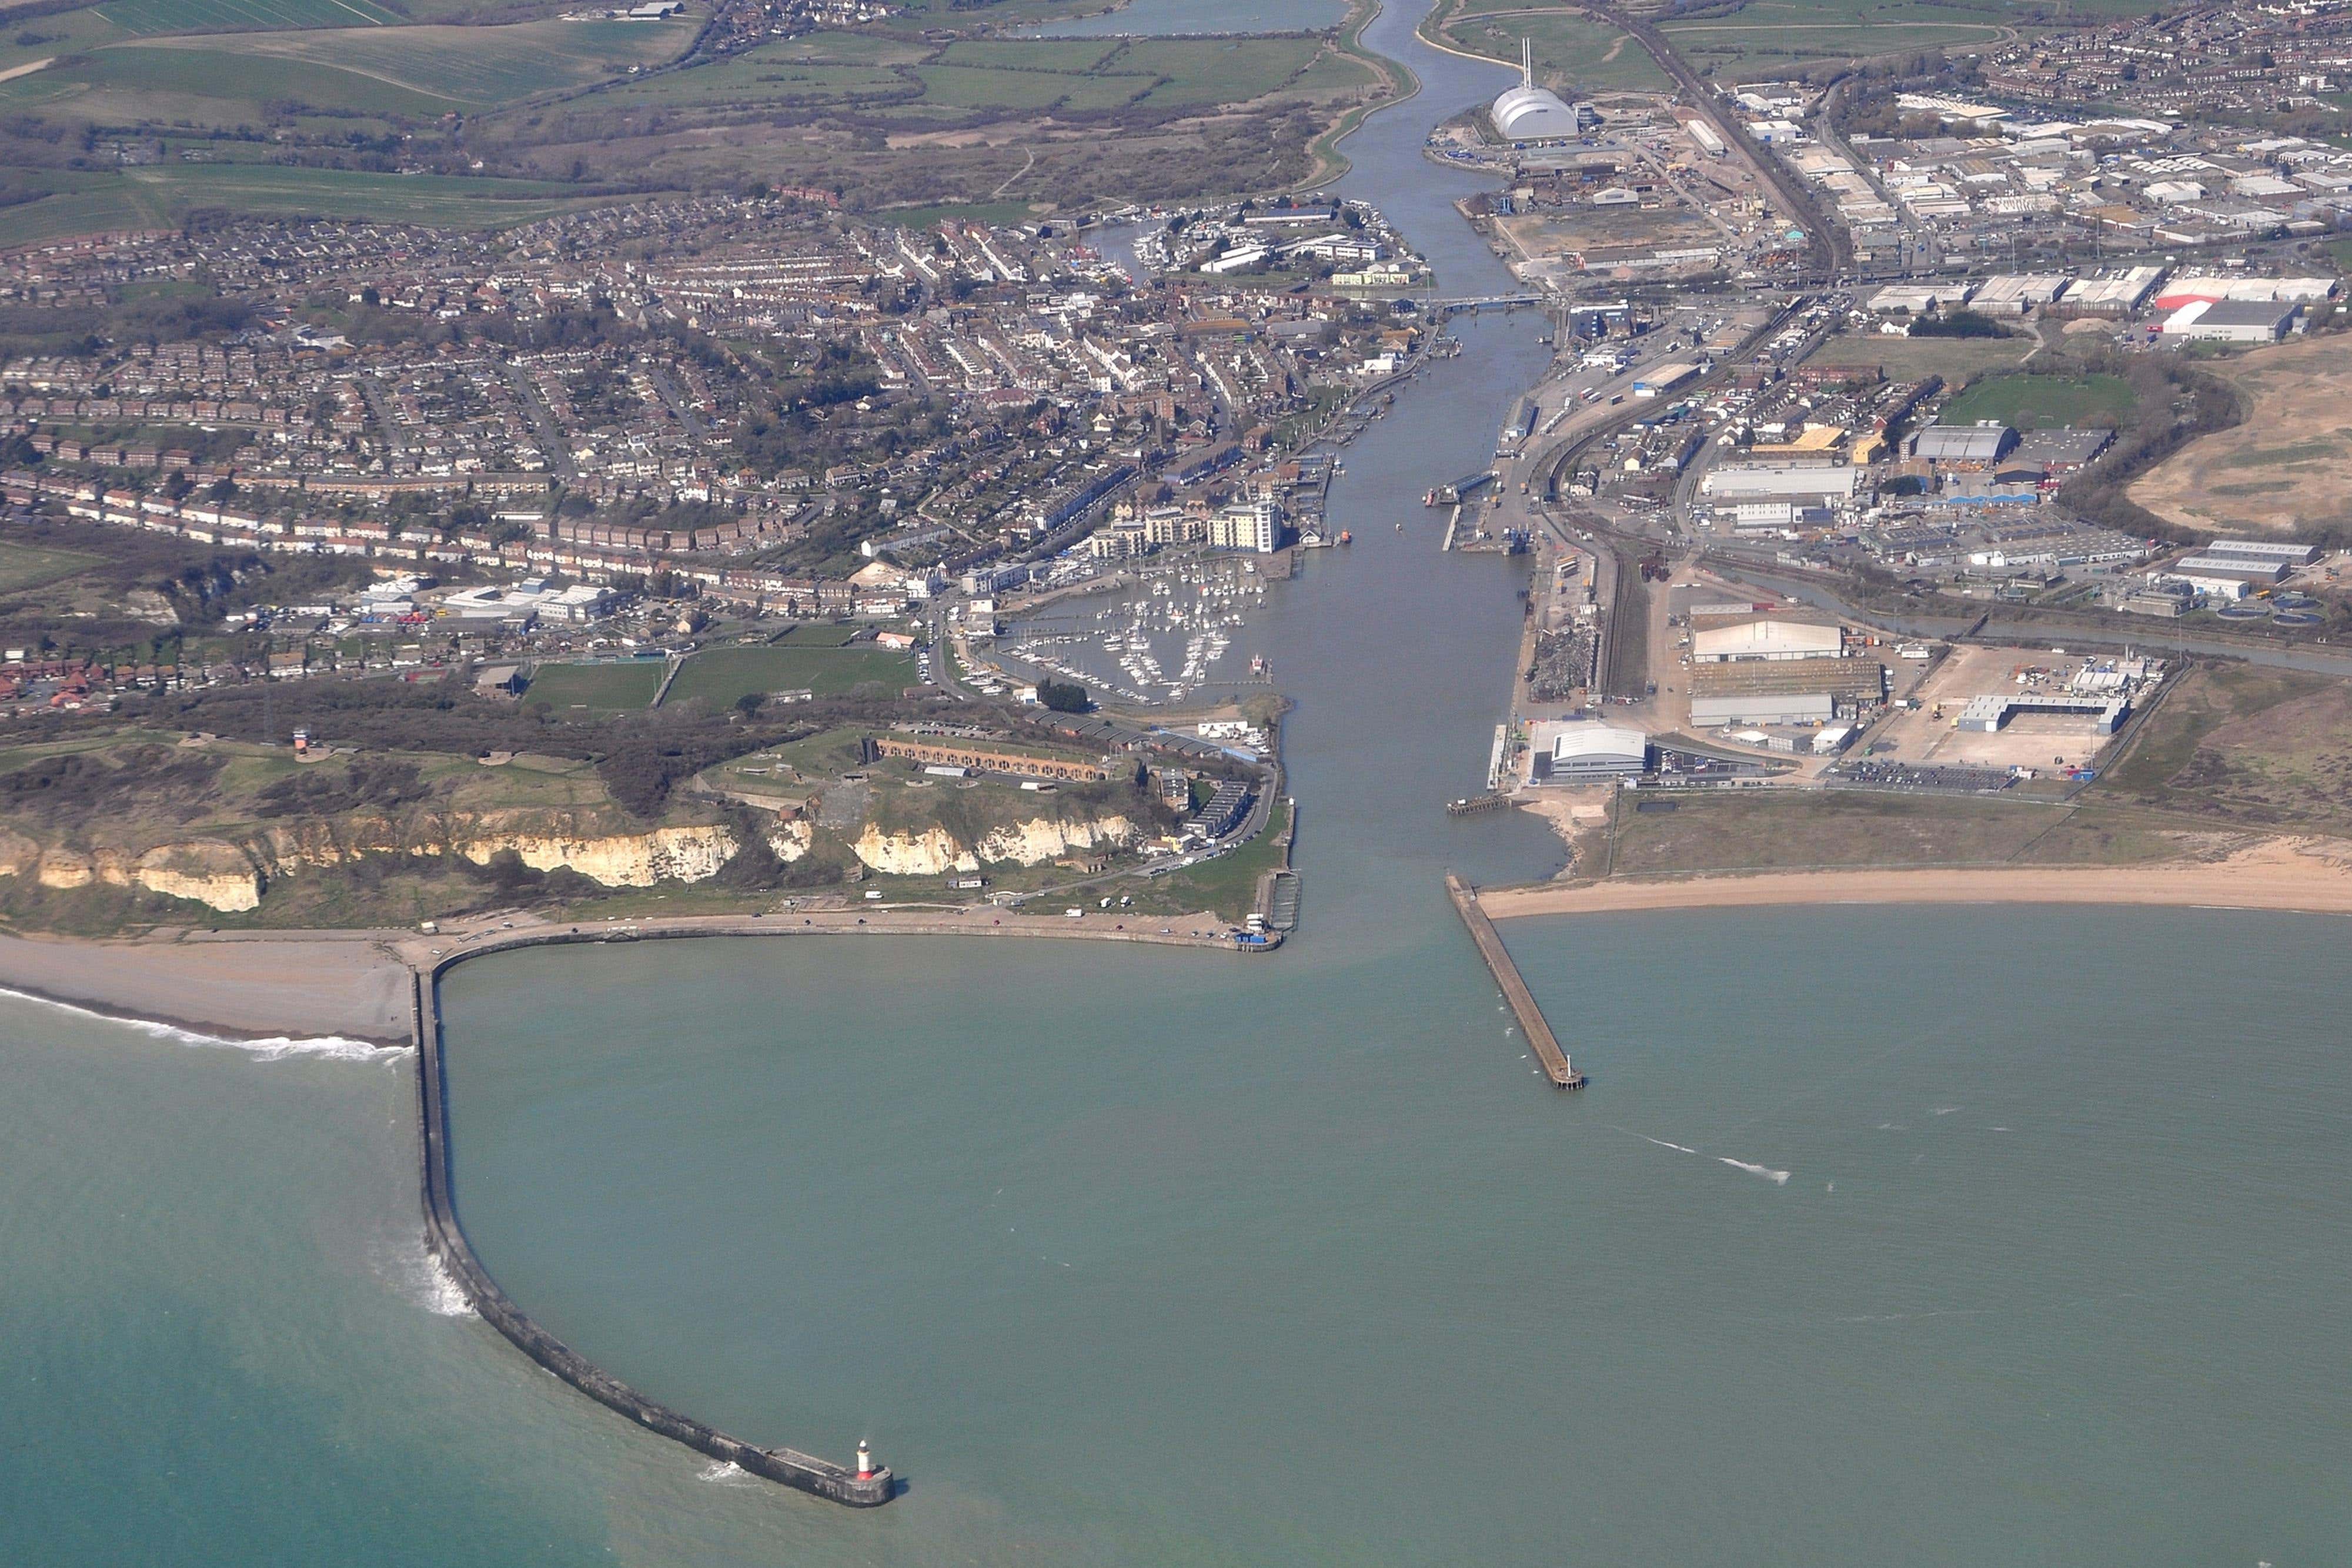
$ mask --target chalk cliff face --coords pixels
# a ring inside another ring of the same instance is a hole
[[[890,834],[871,824],[850,848],[869,869],[890,875],[940,875],[951,871],[977,872],[984,862],[1013,862],[1026,866],[1043,863],[1078,849],[1100,849],[1132,843],[1139,831],[1123,815],[1093,820],[1061,821],[1036,819],[990,831],[972,845],[962,844],[943,827],[933,827],[919,832]]]
[[[662,828],[643,833],[585,837],[552,836],[509,831],[463,841],[456,848],[464,858],[480,862],[503,851],[513,850],[527,866],[543,872],[564,866],[604,885],[642,887],[664,881],[698,882],[713,875],[740,847],[732,832],[723,825]]]
[[[713,874],[738,849],[734,833],[724,825],[677,826],[631,832],[612,832],[606,824],[581,815],[559,812],[507,812],[477,817],[440,816],[407,825],[373,818],[307,821],[270,830],[256,840],[253,849],[271,875],[282,876],[371,854],[440,855],[446,852],[480,863],[505,851],[513,851],[527,866],[541,872],[566,867],[606,886],[647,886],[665,880],[700,881]]]
[[[289,821],[250,832],[186,840],[142,851],[42,844],[26,835],[0,827],[0,876],[25,876],[54,890],[100,885],[138,888],[233,914],[256,908],[272,883],[369,856],[459,857],[479,863],[509,850],[534,871],[568,868],[606,887],[647,887],[665,881],[697,883],[713,876],[740,847],[736,832],[725,824],[683,825],[620,831],[611,815],[589,811],[511,811],[482,814],[429,813],[408,818],[357,817]],[[869,823],[850,847],[864,865],[886,874],[921,876],[978,871],[985,863],[1041,864],[1076,851],[1131,845],[1141,834],[1130,818],[1116,815],[1067,821],[1040,818],[995,829],[968,845],[942,826],[893,834]],[[766,830],[766,843],[782,862],[795,862],[811,852],[814,831],[805,820],[778,820]]]
[[[807,853],[813,842],[814,831],[812,824],[801,820],[780,821],[769,832],[767,839],[768,846],[780,861],[788,863],[798,860]]]
[[[30,875],[44,887],[67,890],[96,884],[140,888],[231,913],[256,908],[270,882],[368,855],[400,854],[426,858],[450,852],[480,863],[509,849],[536,871],[567,867],[607,887],[644,887],[664,881],[699,882],[714,874],[739,848],[735,834],[723,824],[677,826],[615,833],[606,824],[565,813],[541,812],[401,822],[377,818],[309,821],[272,827],[239,842],[214,837],[165,844],[142,852],[41,845],[26,835],[0,828],[0,875]],[[786,823],[772,841],[781,858],[793,860],[808,851],[807,824]]]
[[[131,887],[201,903],[225,912],[249,910],[258,904],[263,888],[261,873],[237,846],[220,841],[195,841],[156,848],[136,855],[110,848],[86,852],[68,848],[42,849],[19,834],[8,833],[0,844],[0,874],[21,875],[29,872],[43,887],[65,890],[92,885]]]
[[[1133,843],[1139,835],[1132,822],[1121,815],[1095,820],[1058,821],[1037,819],[997,831],[983,837],[974,848],[980,859],[988,862],[1013,861],[1024,865],[1041,864],[1079,849],[1107,849]]]
[[[978,871],[980,862],[942,828],[935,827],[911,834],[887,834],[871,823],[851,847],[857,858],[870,869],[890,875],[940,875],[950,870]]]

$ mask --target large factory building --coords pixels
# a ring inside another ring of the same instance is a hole
[[[1522,83],[1499,94],[1491,106],[1490,116],[1500,137],[1513,142],[1576,137],[1580,129],[1576,110],[1549,90],[1533,83],[1531,40],[1523,38]]]
[[[1792,660],[1838,656],[1844,649],[1840,627],[1791,621],[1767,619],[1698,631],[1694,633],[1692,653],[1693,664]]]
[[[1601,782],[1640,775],[1649,768],[1648,737],[1639,730],[1586,721],[1559,724],[1548,748],[1539,746],[1534,759],[1534,782],[1564,785]]]

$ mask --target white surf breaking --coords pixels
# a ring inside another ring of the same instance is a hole
[[[466,1291],[438,1257],[429,1252],[424,1255],[425,1286],[422,1295],[423,1304],[436,1316],[461,1317],[473,1314],[473,1308]]]
[[[424,1248],[420,1239],[413,1236],[382,1240],[369,1249],[368,1259],[372,1271],[406,1300],[437,1317],[469,1317],[474,1312],[467,1294],[438,1257]]]
[[[707,1483],[722,1485],[751,1481],[751,1474],[733,1461],[714,1461],[698,1472],[698,1479]]]
[[[391,1061],[408,1054],[411,1049],[332,1035],[310,1037],[278,1036],[244,1039],[209,1034],[164,1022],[108,1013],[35,993],[0,987],[0,997],[30,1002],[84,1018],[122,1025],[152,1037],[187,1046],[239,1050],[266,1061],[298,1056],[311,1056],[363,1062]]]

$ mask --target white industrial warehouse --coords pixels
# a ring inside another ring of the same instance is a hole
[[[1496,131],[1506,140],[1514,141],[1575,137],[1580,127],[1575,110],[1550,90],[1533,84],[1531,40],[1523,38],[1522,83],[1497,96],[1489,111]]]
[[[1648,769],[1649,738],[1640,730],[1587,721],[1579,721],[1542,727],[1552,731],[1548,747],[1538,735],[1534,761],[1534,782],[1559,784],[1590,783],[1639,775]]]
[[[1693,663],[1729,663],[1754,660],[1780,661],[1837,656],[1843,652],[1843,634],[1839,626],[1769,619],[1699,631],[1693,635]]]

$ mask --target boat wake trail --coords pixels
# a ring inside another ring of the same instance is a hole
[[[1621,1125],[1617,1129],[1653,1145],[1689,1155],[1712,1158],[1719,1163],[1770,1181],[1779,1186],[1785,1186],[1790,1178],[1791,1172],[1721,1155],[1707,1156],[1699,1149],[1639,1133]]]
[[[410,1049],[339,1036],[297,1037],[281,1036],[241,1039],[208,1034],[163,1022],[110,1014],[31,992],[0,988],[0,997],[26,1001],[74,1015],[124,1025],[150,1037],[192,1047],[222,1048],[242,1051],[264,1061],[302,1056],[366,1062],[393,1061],[408,1054]]]

